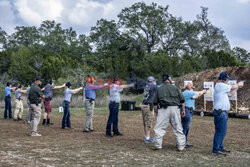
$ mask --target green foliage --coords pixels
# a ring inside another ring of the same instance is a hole
[[[205,52],[204,56],[207,57],[208,63],[208,68],[227,67],[230,66],[237,66],[238,64],[238,63],[235,57],[221,50],[222,51],[217,52],[214,50],[209,50]]]
[[[185,21],[170,14],[168,10],[168,6],[161,6],[154,3],[148,5],[143,2],[138,2],[129,7],[124,8],[118,15],[118,21],[101,19],[97,21],[96,25],[91,28],[89,36],[81,34],[77,34],[71,27],[64,29],[61,24],[54,21],[47,20],[43,21],[39,27],[33,27],[18,26],[13,34],[9,35],[0,28],[0,76],[9,76],[15,79],[19,82],[24,83],[33,80],[36,75],[41,75],[46,81],[50,78],[57,80],[61,84],[70,80],[77,87],[84,83],[84,78],[89,75],[93,75],[102,79],[115,77],[119,77],[124,79],[128,77],[146,78],[150,75],[160,78],[163,73],[167,73],[171,74],[175,77],[189,73],[198,72],[210,68],[243,65],[249,65],[250,59],[250,53],[244,49],[236,47],[231,51],[229,43],[223,31],[211,23],[208,18],[208,8],[201,7],[201,12],[193,22]],[[101,94],[105,96],[107,92],[100,90]]]
[[[33,80],[36,75],[39,75],[34,68],[34,57],[32,54],[32,52],[25,47],[23,46],[24,47],[20,47],[16,53],[12,53],[10,59],[11,64],[10,62],[9,72],[12,77],[15,78],[22,83],[26,83]]]

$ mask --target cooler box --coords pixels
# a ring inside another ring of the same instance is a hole
[[[135,107],[136,101],[121,101],[121,110],[127,111],[131,111],[135,110]]]

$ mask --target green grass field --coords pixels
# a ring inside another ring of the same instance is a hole
[[[163,143],[163,150],[153,151],[153,144],[145,144],[143,141],[143,129],[141,111],[120,111],[119,116],[119,129],[125,135],[120,137],[108,138],[105,137],[105,128],[109,112],[107,108],[96,108],[93,123],[95,131],[91,133],[83,133],[82,130],[85,117],[85,109],[71,109],[71,114],[72,130],[61,130],[61,122],[62,114],[58,113],[58,109],[53,109],[51,121],[55,124],[51,126],[45,126],[39,125],[38,129],[42,136],[34,138],[29,136],[29,126],[22,121],[17,122],[3,119],[3,112],[1,112],[0,127],[0,166],[95,166],[250,166],[250,120],[229,119],[228,132],[224,144],[226,148],[232,151],[230,155],[222,158],[211,156],[212,143],[214,130],[213,117],[204,117],[194,116],[191,125],[189,139],[190,143],[194,144],[193,148],[188,149],[183,152],[178,152],[175,147],[176,141],[173,133],[171,127],[168,127]]]

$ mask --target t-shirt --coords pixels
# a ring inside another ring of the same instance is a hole
[[[120,92],[124,91],[123,90],[123,86],[115,84],[111,84],[113,85],[110,85],[110,101],[118,103],[120,102]]]
[[[153,84],[147,84],[145,88],[144,89],[144,97],[143,101],[144,105],[145,103],[152,104],[154,99],[154,97],[158,88],[158,86]]]
[[[218,83],[215,85],[214,92],[214,109],[219,110],[219,109],[227,111],[230,110],[230,104],[228,94],[231,90],[231,86],[224,83]]]
[[[29,92],[29,96],[30,104],[42,103],[40,102],[42,101],[41,98],[43,95],[43,94],[40,87],[36,84],[34,83],[31,87]]]
[[[183,94],[185,101],[185,107],[190,107],[188,108],[192,107],[194,111],[195,109],[195,99],[194,101],[193,97],[196,93],[194,91],[190,90],[186,90],[181,94]]]
[[[11,87],[6,87],[5,90],[5,96],[11,96],[11,91],[13,91],[9,88]]]
[[[52,98],[53,96],[53,92],[54,86],[52,85],[47,84],[44,89],[44,92],[45,98]]]
[[[17,89],[15,92],[15,95],[16,99],[20,99],[22,94],[21,93],[21,89]]]
[[[72,93],[71,95],[72,91],[71,89],[66,89],[64,95],[64,101],[70,102],[71,101],[71,97]]]

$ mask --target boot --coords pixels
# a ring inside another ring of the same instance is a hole
[[[47,124],[45,125],[53,125],[53,123],[50,123],[50,119],[47,119]]]
[[[50,125],[50,119],[47,119],[47,124],[45,125]]]
[[[46,121],[46,119],[43,119],[43,121],[42,125],[45,125]]]

